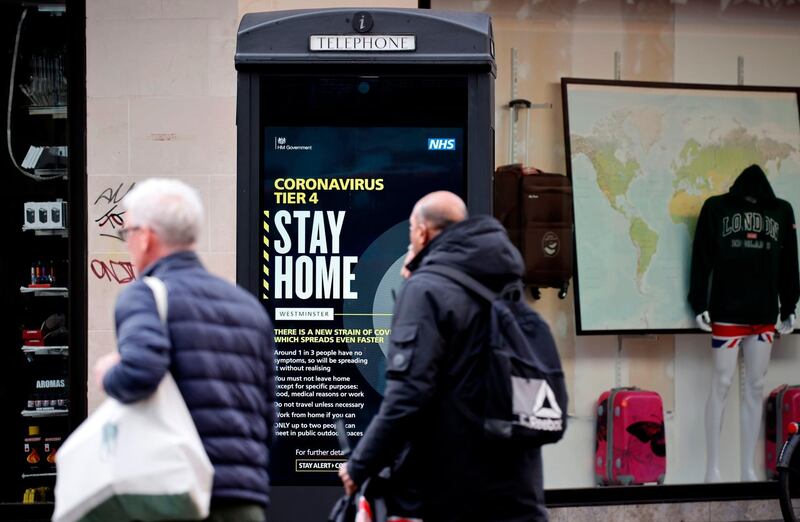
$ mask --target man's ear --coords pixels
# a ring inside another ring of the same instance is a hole
[[[140,234],[141,237],[139,238],[142,243],[141,247],[143,252],[147,252],[153,248],[153,235],[151,231],[147,230],[145,234]]]
[[[421,241],[422,247],[426,246],[432,238],[431,233],[431,228],[425,222],[421,222],[418,226],[419,233],[421,237]]]

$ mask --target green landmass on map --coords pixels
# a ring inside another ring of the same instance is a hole
[[[635,217],[630,221],[629,235],[637,250],[637,274],[636,272],[637,283],[641,284],[642,279],[647,271],[657,248],[659,236],[641,217]]]
[[[617,198],[626,195],[631,183],[640,172],[641,168],[638,162],[633,159],[628,159],[624,162],[618,159],[615,154],[618,149],[617,145],[612,142],[598,142],[597,140],[573,135],[572,140],[573,154],[585,154],[591,162],[597,175],[597,183],[601,191],[614,209],[625,214],[617,202]]]
[[[672,185],[676,189],[669,203],[669,213],[673,223],[684,223],[693,236],[700,210],[705,200],[710,196],[727,192],[740,173],[749,165],[757,164],[763,167],[768,161],[776,161],[779,169],[781,160],[787,158],[795,149],[790,145],[778,142],[770,138],[760,138],[748,133],[744,127],[738,127],[727,134],[717,142],[704,145],[693,139],[688,140],[682,149],[677,162],[672,164],[676,174]]]

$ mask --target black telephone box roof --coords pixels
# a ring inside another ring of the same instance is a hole
[[[338,8],[330,9],[281,11],[246,14],[242,19],[238,30],[235,60],[236,67],[267,64],[346,63],[469,65],[487,67],[495,74],[494,51],[490,17],[481,13],[445,12],[415,9],[391,9]],[[339,50],[311,51],[311,36],[336,37],[350,36],[356,38],[413,35],[415,47],[413,51],[367,51]],[[361,22],[366,17],[367,24]]]

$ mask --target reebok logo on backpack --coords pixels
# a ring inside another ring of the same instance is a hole
[[[545,380],[537,379],[527,379],[511,375],[513,412],[516,417],[515,423],[525,428],[546,431],[563,431],[562,411],[552,389]]]

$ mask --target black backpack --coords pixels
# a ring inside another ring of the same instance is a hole
[[[460,270],[440,265],[426,265],[417,270],[415,274],[426,272],[440,274],[458,283],[491,304],[490,314],[489,347],[491,351],[485,383],[486,389],[486,406],[482,416],[463,408],[459,408],[466,416],[481,425],[486,436],[493,439],[514,440],[537,446],[556,442],[562,438],[566,429],[568,400],[564,376],[556,346],[547,324],[522,299],[522,283],[518,281],[497,294]]]

